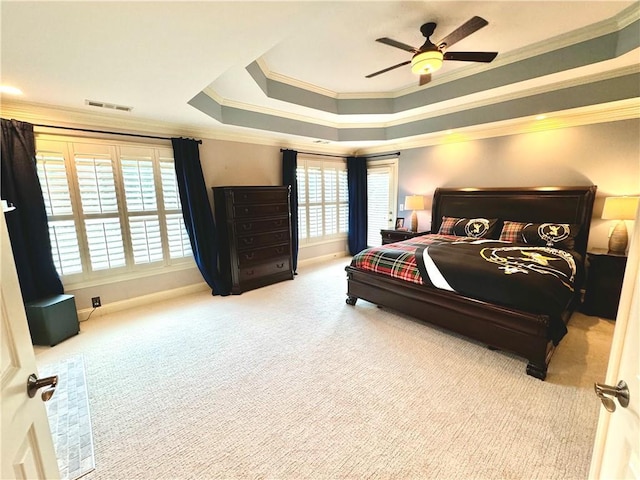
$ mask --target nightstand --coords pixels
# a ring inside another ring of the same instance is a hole
[[[619,303],[627,257],[624,255],[607,253],[606,249],[594,249],[587,252],[587,276],[585,296],[582,311],[586,314],[615,320]]]
[[[397,242],[409,239],[415,237],[427,234],[431,232],[414,232],[406,230],[385,230],[381,230],[382,243],[383,245]]]

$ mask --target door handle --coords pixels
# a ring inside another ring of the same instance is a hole
[[[31,374],[28,378],[27,385],[27,392],[29,397],[33,398],[39,389],[45,387],[49,387],[41,393],[41,397],[44,402],[48,401],[53,395],[58,382],[58,376],[56,375],[39,379],[35,374]]]
[[[602,402],[606,410],[613,413],[617,408],[613,399],[617,398],[621,407],[625,408],[629,406],[630,393],[627,384],[622,380],[618,382],[617,386],[610,386],[605,384],[595,383],[594,385],[595,393]]]

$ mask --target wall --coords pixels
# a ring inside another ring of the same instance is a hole
[[[436,187],[516,187],[539,186],[582,185],[596,184],[598,189],[588,247],[606,248],[609,229],[613,222],[600,220],[605,196],[640,194],[640,119],[628,120],[470,141],[457,141],[460,137],[439,145],[402,151],[399,164],[399,203],[408,194],[424,194],[427,210],[419,212],[419,229],[429,229],[431,221],[430,200]],[[399,212],[399,216],[409,217],[412,212]]]
[[[203,143],[200,147],[200,157],[206,184],[209,189],[209,197],[213,206],[213,201],[211,187],[218,186],[261,185],[281,185],[282,175],[282,154],[278,146],[266,146],[218,140],[203,139]],[[345,254],[347,250],[346,240],[299,247],[298,257],[299,263],[313,258]]]
[[[640,194],[640,119],[621,121],[480,140],[468,141],[454,135],[440,145],[404,150],[399,161],[399,200],[407,194],[423,194],[428,201],[437,186],[499,186],[582,185],[594,183],[598,186],[598,197],[594,210],[590,246],[606,247],[608,230],[612,222],[600,220],[603,198],[608,195]],[[279,185],[281,176],[281,155],[279,147],[209,139],[203,139],[200,154],[207,187],[226,185]],[[68,291],[76,296],[77,308],[89,309],[91,296],[100,296],[104,304],[132,299],[141,296],[201,283],[202,279],[194,263],[193,268],[171,273],[160,273],[154,277],[86,287]],[[346,251],[345,242],[340,242],[303,247],[298,254],[300,263],[314,258],[341,255]],[[426,210],[419,214],[420,229],[428,229],[430,222],[430,211]],[[41,123],[64,124],[62,111],[61,118],[53,117]],[[410,212],[398,212],[398,216],[410,217]],[[14,114],[13,118],[34,121]]]

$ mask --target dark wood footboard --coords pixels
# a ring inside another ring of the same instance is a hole
[[[354,306],[358,298],[406,314],[421,321],[436,325],[471,338],[494,348],[514,353],[528,360],[526,373],[542,380],[546,378],[547,369],[554,347],[548,336],[550,320],[548,316],[530,314],[480,301],[445,291],[430,289],[398,280],[377,273],[362,271],[347,265],[347,303]]]

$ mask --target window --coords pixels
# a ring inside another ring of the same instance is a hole
[[[368,227],[367,236],[367,242],[368,246],[377,246],[381,245],[381,237],[380,230],[385,229],[393,228],[394,224],[396,196],[397,159],[392,160],[374,161],[369,161],[367,168],[367,195],[368,199],[367,210],[367,223]]]
[[[299,157],[297,171],[298,203],[298,232],[300,244],[317,242],[346,237],[348,229],[348,196],[346,162],[342,160],[333,161],[309,159]]]
[[[119,275],[143,270],[152,267],[164,267],[178,263],[192,256],[189,240],[182,217],[171,148],[154,146],[142,146],[124,143],[74,140],[64,141],[38,138],[36,142],[37,167],[48,217],[54,263],[60,275],[72,281],[83,281],[106,275]]]

